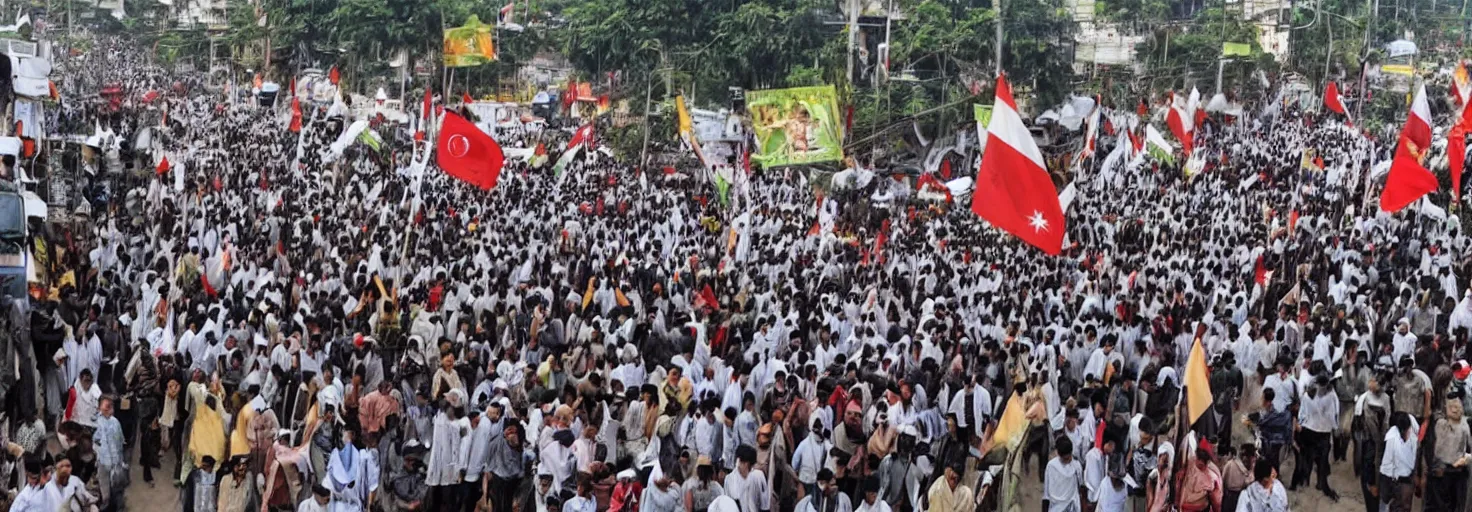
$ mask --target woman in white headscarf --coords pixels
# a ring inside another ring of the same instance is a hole
[[[357,512],[369,509],[371,493],[376,493],[378,469],[367,453],[359,450],[353,444],[353,436],[350,430],[344,430],[342,445],[331,452],[327,471],[323,478],[322,485],[328,489],[331,495],[331,501],[328,506],[328,512]]]

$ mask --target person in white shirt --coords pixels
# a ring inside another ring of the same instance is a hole
[[[1099,484],[1098,499],[1095,511],[1107,511],[1126,510],[1126,503],[1129,497],[1129,489],[1135,486],[1133,480],[1126,476],[1122,468],[1114,471],[1104,480]]]
[[[297,506],[297,512],[326,512],[326,508],[330,500],[330,491],[319,484],[313,485],[313,493],[311,499],[304,500]]]
[[[24,486],[20,489],[11,502],[9,510],[13,512],[55,512],[60,506],[58,495],[47,491],[50,475],[39,458],[28,457],[24,464],[26,478]]]
[[[1279,357],[1276,363],[1277,372],[1266,377],[1263,383],[1264,388],[1272,388],[1276,391],[1273,403],[1274,409],[1278,411],[1286,411],[1288,407],[1298,395],[1299,387],[1298,383],[1291,373],[1294,363],[1291,357]]]
[[[1396,331],[1393,335],[1392,340],[1392,358],[1397,361],[1403,356],[1414,355],[1414,351],[1417,344],[1417,336],[1410,331],[1411,324],[1409,318],[1401,318],[1397,324]]]
[[[767,478],[762,471],[753,468],[757,458],[757,451],[752,445],[742,445],[737,448],[736,453],[737,464],[735,471],[727,475],[724,481],[723,486],[726,495],[736,501],[740,507],[740,512],[768,512],[771,508],[771,494],[769,490]]]
[[[807,495],[818,493],[817,477],[819,470],[825,468],[828,449],[828,444],[823,436],[824,428],[821,420],[814,419],[811,431],[808,437],[800,442],[793,454],[791,465],[797,476],[798,481],[804,486]]]
[[[52,497],[61,509],[73,512],[97,512],[98,499],[87,491],[85,484],[81,479],[72,477],[72,461],[67,458],[61,458],[56,462],[52,479],[45,487],[46,492],[51,493]]]
[[[1084,486],[1087,490],[1086,498],[1088,502],[1097,506],[1100,502],[1100,495],[1102,488],[1109,485],[1107,474],[1109,456],[1115,451],[1115,441],[1110,436],[1105,435],[1099,446],[1095,446],[1088,451],[1085,456]]]
[[[459,444],[459,466],[464,472],[461,485],[465,504],[479,501],[485,494],[487,480],[484,474],[488,472],[489,447],[492,437],[492,422],[485,419],[478,408],[472,407],[468,415],[470,428],[466,431]]]
[[[1314,378],[1313,385],[1308,388],[1301,399],[1298,434],[1300,447],[1298,460],[1290,486],[1290,490],[1307,483],[1315,467],[1319,470],[1317,488],[1333,500],[1337,501],[1338,495],[1329,486],[1328,478],[1329,466],[1329,452],[1332,445],[1332,434],[1339,423],[1339,402],[1336,394],[1330,386],[1330,380],[1327,374],[1321,372]]]
[[[1073,442],[1066,436],[1058,437],[1056,449],[1057,456],[1050,460],[1046,468],[1042,498],[1047,512],[1080,512],[1079,488],[1083,485],[1084,472],[1080,464],[1073,456]]]
[[[1404,412],[1398,412],[1392,415],[1389,428],[1386,433],[1384,450],[1379,470],[1381,508],[1388,506],[1391,512],[1410,512],[1416,489],[1411,478],[1416,465],[1419,426],[1414,418]]]

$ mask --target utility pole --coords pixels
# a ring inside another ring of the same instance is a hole
[[[859,8],[859,4],[858,0],[848,0],[848,38],[847,61],[847,80],[852,85],[854,74],[854,56],[856,49],[858,28]]]
[[[650,104],[652,93],[652,88],[653,80],[651,76],[646,82],[646,100],[644,118],[644,138],[642,146],[639,168],[639,173],[647,173],[647,153],[650,136],[650,126],[649,122],[651,106]]]
[[[1001,76],[1002,70],[1003,48],[1003,6],[1004,0],[995,0],[997,13],[996,19],[994,24],[995,32],[995,75]]]

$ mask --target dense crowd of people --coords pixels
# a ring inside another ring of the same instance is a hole
[[[383,147],[334,143],[355,118],[346,104],[304,105],[300,131],[290,131],[282,111],[225,99],[221,92],[150,66],[123,40],[99,39],[74,68],[49,126],[86,129],[84,198],[92,217],[83,227],[37,226],[34,248],[49,284],[28,302],[5,300],[0,343],[4,397],[4,497],[11,511],[125,510],[135,465],[146,485],[174,485],[185,512],[472,510],[539,512],[798,512],[1288,510],[1288,488],[1339,498],[1328,477],[1332,458],[1350,462],[1368,511],[1409,509],[1419,495],[1428,510],[1465,510],[1472,437],[1465,418],[1472,293],[1458,283],[1472,262],[1459,218],[1431,205],[1389,215],[1374,208],[1372,168],[1389,150],[1338,120],[1289,110],[1240,119],[1209,119],[1199,128],[1192,164],[1104,152],[1073,171],[1065,255],[1051,258],[987,226],[966,209],[923,204],[894,179],[876,176],[861,189],[820,192],[795,170],[756,171],[729,207],[700,171],[650,172],[592,150],[561,172],[520,160],[508,162],[495,189],[479,190],[437,172],[411,126],[371,119]],[[1211,359],[1211,410],[1195,423],[1184,421],[1183,365],[1197,341]],[[545,147],[556,160],[575,125],[503,137],[505,147]],[[128,84],[126,100],[99,104],[85,91],[112,81]],[[1023,488],[1041,480],[1040,497]]]

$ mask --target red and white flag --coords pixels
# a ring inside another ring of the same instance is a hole
[[[1184,154],[1188,157],[1192,154],[1194,131],[1194,114],[1188,111],[1187,107],[1182,105],[1178,98],[1173,95],[1171,101],[1167,115],[1167,125],[1176,138],[1181,141]]]
[[[1194,86],[1187,100],[1187,111],[1193,121],[1192,131],[1194,134],[1194,128],[1199,127],[1207,117],[1206,112],[1201,103],[1201,95]]]
[[[567,149],[571,149],[580,145],[586,144],[590,146],[593,141],[593,124],[589,123],[582,126],[575,132],[568,144]]]
[[[1336,83],[1331,81],[1327,85],[1323,100],[1326,107],[1332,111],[1341,114],[1346,114],[1346,110],[1343,104],[1342,97]]]
[[[1099,101],[1099,96],[1096,96],[1096,105],[1087,120],[1086,138],[1085,147],[1080,156],[1080,161],[1085,156],[1093,156],[1096,151],[1096,142],[1098,134],[1102,111],[1102,105]]]
[[[1041,153],[1017,111],[1008,82],[1003,74],[997,80],[993,114],[988,129],[988,147],[983,156],[977,176],[971,210],[994,226],[1004,230],[1049,254],[1060,254],[1065,231],[1065,220],[1057,195],[1057,191],[1046,169]]]
[[[514,22],[515,2],[510,2],[501,8],[499,13],[500,23],[504,25],[509,24],[513,24]]]
[[[1398,143],[1397,149],[1382,194],[1380,204],[1381,209],[1390,212],[1398,211],[1438,188],[1439,184],[1435,176],[1421,164],[1422,156],[1429,147],[1431,140],[1430,112],[1426,98],[1424,84],[1418,88]]]
[[[1326,88],[1323,100],[1326,107],[1332,111],[1348,117],[1348,114],[1343,102],[1343,97],[1339,90],[1336,82],[1329,82]]]

